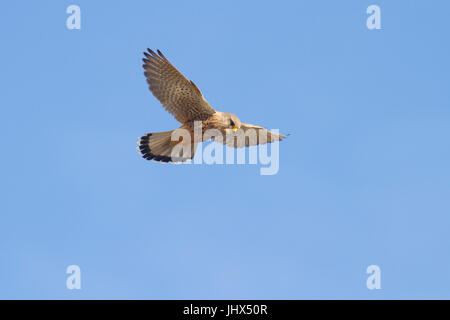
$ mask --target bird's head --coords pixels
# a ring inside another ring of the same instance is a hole
[[[241,128],[241,123],[240,119],[233,114],[231,113],[224,113],[224,119],[223,117],[224,122],[224,126],[228,129],[233,129],[231,130],[236,131]]]

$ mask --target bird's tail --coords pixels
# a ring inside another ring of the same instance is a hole
[[[190,149],[187,153],[183,148],[176,157],[173,157],[172,152],[174,147],[178,145],[182,141],[172,141],[172,134],[175,130],[170,131],[154,133],[149,133],[139,138],[137,150],[142,154],[143,159],[165,162],[183,162],[187,160],[192,159],[194,155],[195,149],[193,144]]]

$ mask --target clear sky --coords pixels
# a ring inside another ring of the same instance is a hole
[[[0,12],[1,59],[0,134],[2,153],[0,160],[0,298],[87,299],[110,298],[139,299],[184,299],[450,298],[450,82],[449,1],[441,1],[143,1],[18,1],[5,2]],[[280,165],[278,175],[260,176],[258,165],[164,165],[143,160],[135,150],[137,137],[146,133],[175,129],[178,124],[149,92],[141,65],[142,51],[148,47],[162,50],[172,63],[197,84],[213,107],[234,113],[243,121],[277,129],[292,136],[280,143]],[[66,8],[73,3],[81,7],[81,30],[66,29]],[[77,264],[81,269],[81,290],[66,289],[66,267]],[[381,290],[371,290],[366,287],[366,267],[377,264],[381,270]],[[366,8],[373,3],[381,7],[381,30],[368,30]]]

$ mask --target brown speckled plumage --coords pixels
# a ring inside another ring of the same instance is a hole
[[[193,137],[194,121],[202,121],[203,134],[208,129],[217,129],[223,133],[225,139],[226,132],[235,128],[242,129],[244,133],[251,128],[258,133],[258,139],[252,142],[247,137],[243,140],[219,141],[236,148],[282,140],[284,135],[274,133],[262,127],[243,123],[233,114],[220,112],[213,109],[203,96],[200,90],[194,83],[183,76],[158,49],[157,52],[147,48],[148,52],[144,52],[143,64],[144,72],[150,90],[168,112],[172,114],[182,124],[181,128],[187,129]],[[174,145],[170,138],[173,131],[147,134],[139,138],[138,149],[144,159],[166,162],[175,161],[171,157],[171,151]],[[190,155],[176,161],[182,161],[193,158],[198,141],[192,140],[192,150]],[[261,139],[259,134],[267,135],[267,139]]]

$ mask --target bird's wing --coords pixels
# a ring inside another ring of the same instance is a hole
[[[199,120],[203,121],[211,115],[215,113],[215,111],[206,100],[199,89],[194,83],[183,76],[167,59],[158,49],[156,53],[148,48],[148,52],[144,52],[143,64],[144,72],[149,88],[155,97],[159,100],[166,110],[174,116],[179,122],[184,123],[194,120]]]
[[[276,141],[280,141],[287,136],[270,131],[263,127],[244,123],[241,123],[240,129],[234,133],[231,133],[230,129],[228,129],[231,139],[224,136],[225,141],[222,142],[231,147],[238,148],[253,146],[261,144],[271,143]]]

